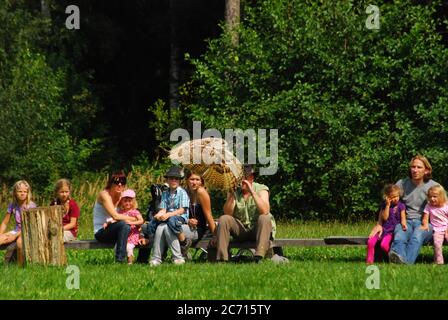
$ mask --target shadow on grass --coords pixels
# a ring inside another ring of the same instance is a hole
[[[366,247],[337,247],[331,248],[325,247],[303,248],[284,248],[284,254],[291,262],[315,262],[322,263],[329,262],[352,263],[365,263],[366,255]],[[94,250],[70,251],[67,255],[68,263],[71,264],[82,263],[82,264],[103,266],[115,264],[113,250],[105,249],[107,250]],[[424,247],[415,264],[433,264],[433,257],[432,248],[425,248]],[[195,252],[191,252],[193,259],[186,262],[189,264],[203,264],[212,262],[207,262],[207,257],[205,252]],[[253,263],[250,259],[243,256],[238,263]],[[388,258],[382,260],[377,259],[374,261],[388,263]],[[165,262],[170,263],[170,254]],[[445,261],[448,261],[448,257],[445,253]],[[135,263],[138,265],[144,265],[147,263]]]

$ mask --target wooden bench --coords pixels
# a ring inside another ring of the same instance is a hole
[[[365,246],[367,243],[368,237],[364,236],[330,236],[325,238],[282,238],[271,241],[271,248],[280,247],[323,247],[346,246]],[[77,240],[65,243],[65,249],[70,250],[110,249],[113,248],[115,244],[109,243],[104,243],[93,240]],[[245,242],[230,242],[230,248],[241,249],[251,249],[255,248],[255,241],[247,241]],[[204,238],[190,247],[199,251],[206,252],[210,238]],[[9,246],[7,245],[0,246],[0,250],[4,250]],[[141,248],[141,246],[137,246],[137,248]],[[432,246],[432,243],[427,244]],[[145,247],[150,247],[150,244]],[[444,244],[448,245],[446,241]]]
[[[368,237],[364,236],[330,236],[325,238],[284,238],[276,239],[271,242],[271,247],[312,247],[335,246],[365,246],[367,243]],[[110,243],[104,243],[93,240],[77,240],[65,243],[65,248],[69,250],[98,249],[109,249],[114,247],[114,244]],[[247,241],[245,242],[230,242],[230,248],[235,248],[246,249],[255,248],[255,241]],[[191,246],[191,248],[204,249],[208,247],[209,238],[203,239]],[[0,245],[0,250],[5,250],[8,245]],[[432,243],[428,244],[432,246]],[[446,241],[444,244],[447,245]]]
[[[329,246],[327,247],[336,246],[363,246],[367,245],[368,237],[364,236],[330,236],[325,238],[281,238],[271,241],[271,248],[278,247],[320,247]],[[95,240],[76,240],[64,244],[66,249],[102,249],[113,248],[115,244],[101,243]],[[255,241],[236,242],[232,241],[229,248],[248,249],[255,248]],[[210,238],[205,238],[192,245],[191,248],[202,249],[207,249]],[[444,245],[448,244],[445,240]],[[431,241],[428,245],[432,245]]]
[[[366,245],[368,237],[360,237],[356,236],[352,237],[336,236],[324,238],[286,238],[276,239],[271,242],[271,247],[307,247],[322,246],[345,245]],[[110,243],[104,243],[93,240],[77,240],[65,243],[65,248],[68,249],[80,250],[87,249],[109,249],[114,247],[114,244]],[[231,242],[229,247],[234,248],[248,249],[255,247],[255,241],[247,241],[245,242]],[[206,249],[210,239],[202,239],[191,247],[200,249],[198,248]],[[0,246],[0,250],[6,249],[7,245]]]
[[[296,246],[326,246],[324,239],[277,239],[272,242],[271,247]],[[95,240],[77,240],[65,243],[65,249],[100,249],[113,248],[114,244],[105,243],[101,243]],[[245,242],[230,242],[230,248],[255,248],[255,241],[247,241]],[[210,239],[202,239],[190,248],[198,248],[206,249],[208,245]]]

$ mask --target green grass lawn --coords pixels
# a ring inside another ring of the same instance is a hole
[[[448,295],[448,270],[446,266],[437,266],[432,264],[432,247],[424,247],[416,265],[410,266],[383,264],[377,264],[379,271],[379,289],[368,289],[365,282],[371,273],[366,273],[365,247],[316,247],[312,248],[285,248],[285,254],[291,259],[289,264],[277,265],[266,259],[262,264],[214,264],[199,262],[191,262],[179,267],[168,262],[156,268],[151,268],[147,265],[118,265],[113,263],[113,250],[71,250],[67,252],[69,265],[76,265],[80,270],[80,289],[67,289],[66,284],[68,275],[65,267],[53,267],[31,266],[21,269],[14,265],[2,267],[2,276],[0,280],[0,299],[210,299],[338,299],[446,299]],[[359,223],[351,225],[336,223],[280,223],[278,237],[321,237],[333,235],[365,235],[371,227],[371,223]]]

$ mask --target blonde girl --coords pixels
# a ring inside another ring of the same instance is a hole
[[[133,251],[134,247],[139,244],[139,226],[143,224],[144,220],[141,214],[137,208],[137,204],[135,191],[131,189],[127,189],[121,194],[121,198],[118,206],[119,208],[118,213],[137,219],[135,221],[127,222],[130,226],[130,231],[127,239],[127,243],[126,248],[128,260],[128,264],[132,264],[134,256]],[[117,222],[110,218],[109,218],[102,228],[107,228],[109,224]]]
[[[0,226],[0,245],[16,242],[17,246],[17,259],[19,265],[23,265],[24,258],[23,257],[21,231],[21,214],[23,210],[37,207],[35,203],[31,201],[31,188],[28,182],[24,180],[20,180],[14,184],[12,193],[13,199],[12,203],[8,206],[6,214]],[[14,216],[15,222],[15,227],[13,231],[6,232],[7,227],[11,217]]]
[[[54,192],[54,199],[51,205],[60,205],[64,206],[63,224],[64,234],[64,242],[75,241],[77,237],[78,227],[78,222],[80,214],[80,210],[78,205],[74,199],[72,199],[71,195],[72,189],[70,181],[67,179],[61,179],[56,182]]]
[[[429,219],[434,231],[433,235],[434,249],[434,260],[436,264],[444,264],[443,253],[442,248],[444,239],[448,240],[448,209],[447,196],[444,188],[440,185],[436,185],[428,188],[427,199],[428,203],[425,205],[424,214],[422,218],[422,230],[429,230]]]

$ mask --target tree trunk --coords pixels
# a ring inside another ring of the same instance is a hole
[[[178,22],[176,2],[177,0],[170,0],[169,4],[170,6],[170,56],[169,79],[169,102],[170,110],[177,109],[179,106],[179,54],[178,31]]]
[[[46,18],[51,19],[51,16],[49,6],[49,0],[41,0],[41,11],[42,15]]]
[[[56,265],[61,266],[66,264],[66,258],[63,237],[63,227],[62,222],[63,210],[63,206],[53,206],[49,207],[40,207],[22,212],[22,236],[24,257],[27,264],[31,264]]]
[[[233,45],[236,46],[238,45],[239,39],[238,33],[236,29],[239,23],[240,19],[240,0],[226,0],[225,5],[225,19],[228,30],[231,32],[232,42]]]

